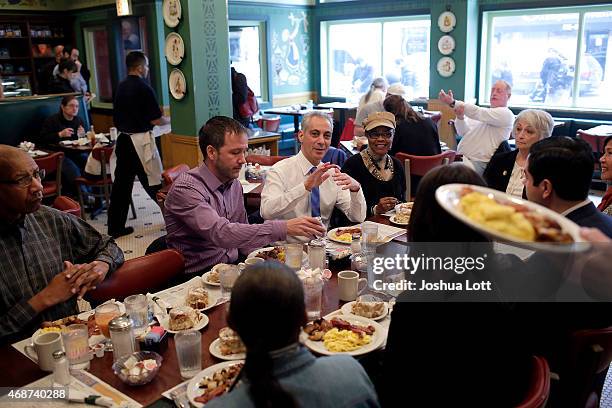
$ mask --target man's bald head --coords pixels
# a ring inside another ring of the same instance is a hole
[[[43,188],[41,179],[39,178],[38,165],[27,153],[20,149],[10,146],[4,145],[0,145],[0,201],[2,204],[0,207],[0,220],[7,222],[13,222],[27,214],[39,210],[43,196]],[[20,180],[25,180],[25,182],[20,182]]]
[[[34,160],[25,152],[21,149],[12,146],[6,145],[0,145],[0,179],[5,180],[11,177],[11,173],[13,173],[15,169],[27,163],[29,163]]]

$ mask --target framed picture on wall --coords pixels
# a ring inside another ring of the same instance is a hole
[[[126,54],[130,51],[137,50],[144,51],[143,48],[144,31],[141,27],[141,18],[137,17],[129,17],[121,20],[121,36],[123,48],[126,52]]]

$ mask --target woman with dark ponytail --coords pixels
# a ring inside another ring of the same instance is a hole
[[[379,403],[373,386],[361,365],[350,356],[337,356],[316,358],[298,342],[301,327],[306,324],[306,316],[302,284],[294,272],[283,264],[276,262],[266,262],[248,267],[234,285],[227,324],[239,334],[247,349],[246,362],[240,377],[240,382],[231,392],[208,403],[206,408],[223,407],[280,407],[284,408],[299,407],[307,408],[344,407],[378,407]]]

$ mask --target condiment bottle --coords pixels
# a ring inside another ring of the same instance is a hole
[[[361,273],[367,273],[367,258],[366,254],[362,253],[361,250],[360,238],[359,234],[353,234],[351,244],[351,254],[350,258],[351,262],[351,270]]]
[[[109,322],[109,329],[110,335],[113,345],[113,360],[116,361],[123,356],[131,354],[135,351],[135,341],[133,331],[132,324],[129,318],[123,315],[123,316],[116,317]]]
[[[64,351],[59,350],[52,353],[54,361],[53,374],[53,382],[62,385],[70,385],[71,379],[69,369],[69,363]]]
[[[95,136],[96,136],[95,132],[94,127],[92,124],[90,127],[90,130],[88,134],[89,141],[92,146],[94,146],[96,141]]]

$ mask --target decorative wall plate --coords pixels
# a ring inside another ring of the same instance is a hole
[[[181,63],[185,55],[185,50],[184,43],[182,37],[178,33],[172,32],[166,37],[165,46],[165,55],[167,60],[170,64],[175,66]]]
[[[452,76],[456,68],[454,59],[450,57],[443,57],[441,58],[440,58],[437,64],[437,70],[439,74],[443,77],[448,77]]]
[[[444,35],[439,39],[438,44],[438,49],[442,55],[449,55],[454,51],[455,47],[455,42],[454,38],[450,35]]]
[[[169,78],[169,86],[171,95],[177,100],[183,99],[186,93],[187,87],[186,80],[184,75],[181,70],[175,68],[171,72]]]
[[[446,11],[441,13],[438,19],[438,25],[440,30],[445,33],[451,32],[455,28],[456,24],[456,18],[454,14],[450,11]]]
[[[168,27],[172,28],[176,27],[179,23],[182,16],[182,9],[181,5],[180,0],[164,0],[162,5],[163,9],[163,16],[165,23]]]

